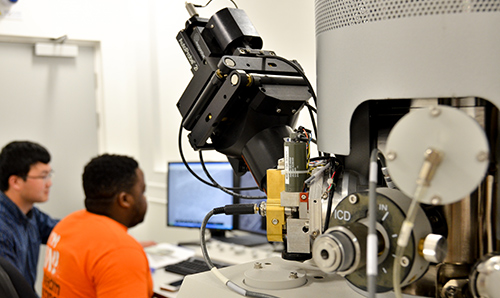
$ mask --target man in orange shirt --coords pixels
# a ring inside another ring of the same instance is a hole
[[[145,189],[144,174],[134,159],[125,156],[104,154],[93,159],[86,165],[83,175],[83,184],[86,210],[80,210],[69,215],[60,221],[53,230],[48,240],[44,268],[44,274],[42,286],[42,298],[60,297],[69,298],[84,298],[88,297],[111,298],[140,298],[153,297],[152,280],[147,258],[141,245],[127,233],[127,229],[143,221],[148,206],[144,195]]]

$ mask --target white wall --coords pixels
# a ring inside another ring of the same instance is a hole
[[[191,78],[190,68],[175,39],[177,33],[184,25],[189,16],[184,8],[184,0],[146,0],[142,1],[120,0],[88,0],[84,1],[70,0],[21,0],[12,7],[11,15],[0,20],[0,35],[56,38],[63,35],[75,40],[91,40],[100,42],[102,74],[97,80],[102,84],[99,107],[101,114],[101,136],[100,151],[131,155],[137,159],[146,173],[149,208],[145,222],[129,232],[140,240],[169,241],[192,240],[199,236],[196,230],[188,231],[182,229],[166,228],[166,172],[166,162],[180,160],[177,147],[177,138],[180,121],[180,116],[175,105]],[[315,82],[314,1],[292,0],[238,0],[237,5],[246,11],[264,41],[264,49],[273,50],[280,56],[299,61],[314,86]],[[208,17],[220,8],[233,5],[229,0],[214,0],[207,9],[199,9],[200,16]],[[190,149],[184,132],[184,151],[188,160],[197,160],[197,154]],[[216,153],[204,155],[206,160],[224,160],[223,156]],[[308,121],[307,113],[303,113],[300,120],[307,125]]]

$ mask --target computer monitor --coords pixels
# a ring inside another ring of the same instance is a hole
[[[233,204],[233,196],[224,192],[217,188],[205,184],[200,181],[190,173],[183,162],[169,162],[167,176],[167,225],[174,227],[200,228],[203,220],[207,213],[214,208],[224,206],[229,204]],[[227,162],[205,162],[205,166],[210,174],[218,184],[225,187],[229,187],[233,186],[234,173],[231,165]],[[214,234],[234,229],[233,215],[215,215],[208,221],[207,228]],[[210,181],[205,174],[200,162],[189,162],[188,165],[198,176],[209,182]]]
[[[235,228],[238,230],[252,233],[262,235],[266,235],[266,218],[258,214],[247,214],[243,215],[238,215],[235,219]],[[235,186],[247,188],[250,187],[257,187],[257,184],[254,178],[250,172],[248,172],[243,175],[235,178]],[[259,197],[266,196],[264,192],[258,189],[253,190],[249,190],[239,191],[240,194],[247,196],[255,197]],[[240,198],[235,200],[236,203],[247,204],[258,204],[266,199],[265,198],[255,199],[246,199]]]

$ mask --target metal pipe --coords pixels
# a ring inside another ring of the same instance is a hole
[[[443,206],[448,227],[448,252],[444,263],[461,264],[471,264],[475,262],[479,256],[478,246],[479,240],[478,229],[479,225],[476,217],[478,213],[478,191],[474,191],[473,193],[456,203]]]
[[[494,194],[493,190],[494,186],[494,175],[488,175],[486,179],[486,208],[485,212],[486,218],[486,223],[487,245],[486,249],[487,249],[486,253],[490,253],[494,251],[494,244],[495,238],[494,240],[493,225],[493,198]]]

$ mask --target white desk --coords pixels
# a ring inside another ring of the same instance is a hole
[[[158,269],[152,274],[153,280],[153,289],[156,296],[153,297],[164,298],[173,298],[177,297],[177,292],[166,291],[165,288],[168,284],[177,280],[182,279],[182,276],[177,274],[167,272],[162,269]]]
[[[209,255],[212,260],[233,264],[241,264],[282,255],[279,253],[274,251],[274,247],[270,244],[262,245],[255,247],[247,247],[240,245],[213,240],[207,243],[207,248]],[[156,271],[152,274],[154,287],[154,293],[159,297],[174,298],[177,296],[177,292],[173,292],[162,290],[165,286],[174,281],[181,279],[183,276],[168,272],[161,268],[154,270]],[[200,246],[192,246],[186,246],[194,251],[195,255],[202,257]]]

